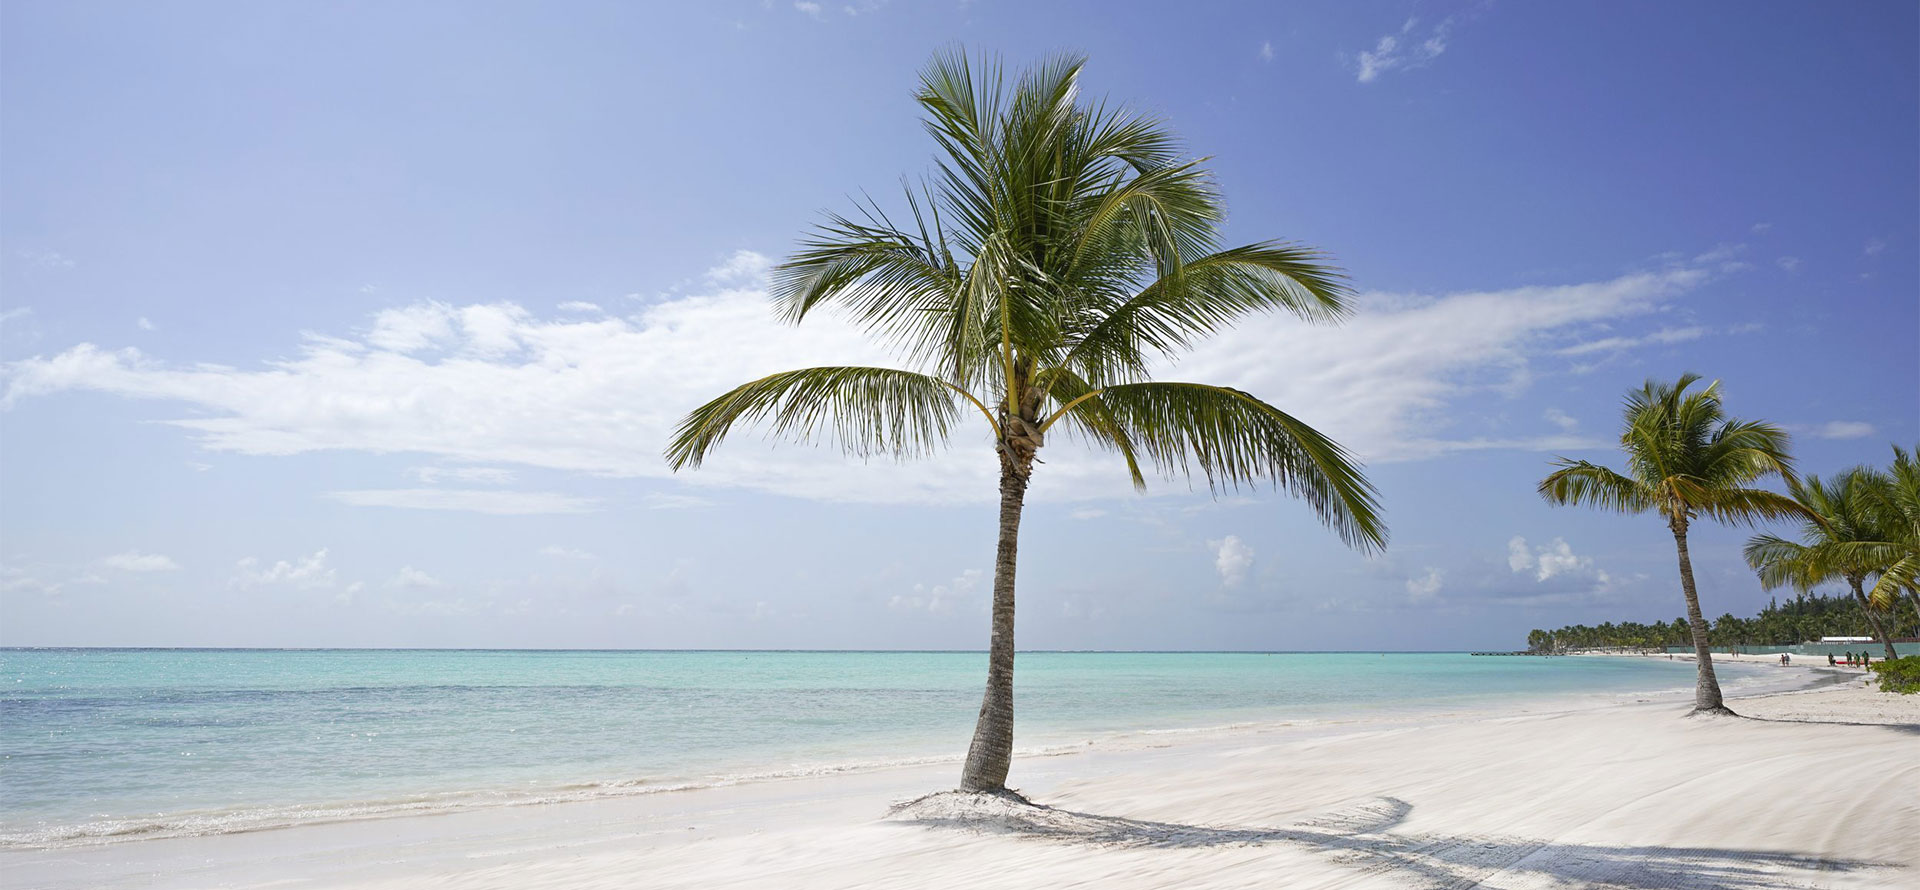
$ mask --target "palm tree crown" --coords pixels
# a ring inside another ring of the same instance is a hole
[[[666,450],[672,467],[697,466],[736,424],[767,420],[777,433],[806,439],[829,434],[852,454],[914,457],[939,447],[970,406],[991,431],[1000,463],[1000,517],[987,688],[960,784],[969,791],[1003,791],[1011,754],[1014,584],[1019,522],[1036,455],[1055,426],[1122,457],[1135,487],[1144,487],[1143,462],[1168,476],[1202,473],[1212,489],[1268,482],[1304,499],[1346,542],[1367,550],[1384,546],[1386,535],[1375,491],[1345,449],[1299,420],[1245,392],[1222,386],[1149,380],[1152,366],[1248,313],[1282,311],[1313,321],[1333,321],[1349,311],[1346,279],[1315,250],[1273,241],[1222,249],[1217,240],[1223,206],[1208,174],[1157,120],[1079,98],[1080,57],[1059,57],[1035,67],[1007,90],[996,62],[976,73],[958,51],[935,57],[915,94],[941,155],[932,179],[904,196],[911,225],[898,225],[871,200],[854,217],[831,215],[772,276],[773,298],[784,316],[797,324],[822,306],[840,311],[896,350],[907,368],[821,367],[776,374],[738,387],[689,413]]]
[[[1829,482],[1812,475],[1789,486],[1793,496],[1805,512],[1801,525],[1801,543],[1766,534],[1751,537],[1743,552],[1767,590],[1788,586],[1804,592],[1822,584],[1883,571],[1890,563],[1891,531],[1882,524],[1885,517],[1875,502],[1884,479],[1870,469],[1862,467],[1848,470]],[[1847,546],[1858,544],[1882,544],[1878,547]]]
[[[1800,543],[1765,534],[1751,538],[1743,553],[1767,590],[1789,585],[1803,592],[1825,583],[1837,581],[1847,583],[1875,633],[1887,648],[1889,658],[1896,657],[1887,631],[1862,590],[1863,580],[1872,573],[1883,573],[1899,558],[1896,530],[1888,523],[1893,517],[1883,508],[1885,491],[1891,481],[1875,471],[1861,466],[1844,472],[1829,483],[1815,477],[1790,482],[1790,491],[1804,512]],[[1881,607],[1892,606],[1891,595]]]
[[[1871,508],[1882,531],[1883,544],[1854,544],[1857,549],[1874,551],[1861,556],[1883,562],[1884,566],[1869,595],[1873,605],[1879,608],[1891,609],[1898,591],[1904,590],[1915,599],[1916,607],[1920,607],[1920,459],[1920,448],[1908,451],[1896,445],[1893,449],[1894,460],[1886,473],[1875,472],[1870,495]]]
[[[983,417],[1004,455],[1025,464],[1056,424],[1122,457],[1135,486],[1144,486],[1143,461],[1170,477],[1197,468],[1215,488],[1267,481],[1305,499],[1349,544],[1376,549],[1386,541],[1375,492],[1342,447],[1289,415],[1237,389],[1196,383],[1148,382],[1149,368],[1244,314],[1280,310],[1314,321],[1332,321],[1349,312],[1344,276],[1312,249],[1272,241],[1220,250],[1216,240],[1223,207],[1208,175],[1157,120],[1078,100],[1081,57],[1058,57],[1023,75],[1009,95],[997,63],[976,74],[961,52],[939,55],[925,70],[916,97],[943,155],[931,183],[905,193],[912,226],[899,226],[871,201],[853,218],[833,214],[773,276],[773,296],[784,317],[797,323],[822,306],[836,307],[898,350],[910,368],[834,367],[790,371],[745,384],[688,414],[666,452],[672,467],[698,466],[736,423],[768,420],[776,433],[805,439],[828,433],[854,455],[918,456],[939,447],[969,406]]]
[[[1804,515],[1796,502],[1781,494],[1748,486],[1770,475],[1793,476],[1786,433],[1771,424],[1726,418],[1717,382],[1693,394],[1686,390],[1701,377],[1685,373],[1675,385],[1649,380],[1642,389],[1628,393],[1624,411],[1626,426],[1619,440],[1628,460],[1625,474],[1589,462],[1561,459],[1556,471],[1539,484],[1540,494],[1554,504],[1587,505],[1627,513],[1655,512],[1682,528],[1698,516],[1737,524]]]

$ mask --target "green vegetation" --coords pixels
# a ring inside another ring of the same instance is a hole
[[[1709,653],[1710,633],[1699,604],[1687,542],[1689,525],[1696,517],[1745,524],[1758,520],[1802,515],[1803,509],[1788,497],[1749,486],[1769,475],[1793,477],[1786,433],[1769,424],[1725,417],[1717,382],[1694,394],[1686,391],[1700,377],[1686,373],[1673,386],[1652,380],[1627,396],[1620,442],[1628,462],[1625,474],[1585,461],[1562,459],[1557,470],[1540,483],[1537,491],[1552,504],[1584,504],[1624,513],[1659,513],[1674,537],[1690,636],[1696,650],[1698,670],[1694,713],[1733,713],[1723,702]]]
[[[1920,693],[1920,656],[1908,656],[1871,665],[1870,669],[1878,674],[1882,691],[1904,694]]]
[[[1850,596],[1802,596],[1783,603],[1771,602],[1756,616],[1743,619],[1727,613],[1710,624],[1709,639],[1712,648],[1794,645],[1827,636],[1870,636],[1872,626],[1860,604]],[[1551,652],[1596,648],[1663,648],[1691,645],[1691,631],[1685,618],[1676,618],[1667,623],[1607,622],[1596,626],[1572,625],[1552,630],[1535,629],[1528,634],[1528,651]],[[1888,617],[1888,627],[1911,628],[1920,622],[1911,603],[1903,603]]]
[[[1916,608],[1920,608],[1920,459],[1920,446],[1911,452],[1894,446],[1894,459],[1888,471],[1877,476],[1881,483],[1876,486],[1874,501],[1881,514],[1880,521],[1887,534],[1889,561],[1868,596],[1877,608],[1888,608],[1903,589]],[[1862,545],[1865,550],[1873,545]]]
[[[1790,492],[1806,513],[1798,544],[1767,534],[1754,536],[1745,547],[1744,555],[1766,589],[1790,586],[1804,593],[1825,582],[1846,583],[1889,659],[1897,657],[1889,634],[1862,589],[1867,576],[1884,573],[1900,557],[1893,542],[1897,530],[1889,524],[1893,514],[1884,508],[1888,479],[1875,471],[1861,466],[1844,472],[1828,483],[1811,476],[1802,481],[1789,479]]]
[[[1375,491],[1341,445],[1249,393],[1221,386],[1148,380],[1149,368],[1249,313],[1284,312],[1312,321],[1334,322],[1350,310],[1345,276],[1314,249],[1273,241],[1223,249],[1218,242],[1224,207],[1209,175],[1158,120],[1079,97],[1082,58],[1060,57],[1033,68],[1007,90],[997,62],[973,71],[962,52],[939,55],[923,72],[917,98],[942,157],[930,182],[904,196],[910,225],[898,226],[871,201],[852,218],[832,215],[772,277],[773,296],[785,318],[797,324],[817,309],[835,310],[896,350],[907,368],[821,367],[776,374],[738,387],[689,413],[666,450],[673,468],[697,467],[736,425],[767,421],[774,433],[801,439],[832,437],[849,453],[911,458],[942,447],[962,417],[977,411],[999,452],[999,516],[987,687],[960,785],[967,790],[1003,790],[1013,742],[1014,595],[1017,539],[1025,494],[1040,451],[1053,428],[1119,455],[1135,485],[1144,487],[1143,462],[1173,478],[1198,470],[1215,489],[1270,483],[1303,499],[1349,544],[1368,550],[1384,547],[1386,533]]]

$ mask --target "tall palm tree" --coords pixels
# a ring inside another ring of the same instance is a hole
[[[1709,630],[1700,607],[1687,544],[1690,522],[1699,517],[1744,524],[1763,519],[1800,515],[1800,508],[1788,496],[1747,486],[1769,475],[1793,476],[1786,433],[1769,424],[1726,418],[1717,381],[1699,392],[1686,392],[1700,376],[1686,373],[1673,386],[1652,380],[1626,397],[1621,445],[1628,460],[1625,474],[1586,461],[1558,460],[1559,468],[1540,483],[1537,491],[1551,503],[1594,506],[1625,513],[1657,512],[1666,522],[1675,540],[1681,584],[1698,670],[1694,713],[1733,713],[1724,703],[1711,660]]]
[[[1801,542],[1791,542],[1768,533],[1751,537],[1743,553],[1767,590],[1789,585],[1804,593],[1823,583],[1845,581],[1876,636],[1881,639],[1888,658],[1897,657],[1889,634],[1862,588],[1868,576],[1885,572],[1894,560],[1886,518],[1877,501],[1888,480],[1863,466],[1845,472],[1829,483],[1812,476],[1790,485],[1791,494],[1805,513],[1801,526]],[[1893,605],[1890,596],[1884,606]]]
[[[780,373],[742,385],[689,413],[666,450],[672,467],[697,466],[735,425],[766,420],[774,433],[806,439],[829,434],[854,455],[920,456],[944,443],[963,412],[976,411],[998,450],[1000,503],[987,686],[960,785],[967,790],[1002,791],[1012,754],[1015,572],[1021,510],[1037,456],[1056,426],[1122,458],[1135,486],[1144,488],[1143,459],[1168,477],[1200,471],[1214,490],[1266,482],[1302,498],[1351,546],[1382,548],[1386,534],[1374,489],[1343,447],[1291,416],[1243,391],[1216,385],[1149,381],[1149,367],[1248,313],[1282,311],[1313,321],[1335,321],[1349,310],[1345,277],[1314,250],[1274,241],[1219,249],[1222,203],[1200,161],[1184,159],[1175,136],[1153,118],[1078,99],[1082,57],[1057,57],[1031,69],[1006,90],[998,63],[989,60],[976,75],[961,51],[937,55],[924,70],[916,96],[941,155],[931,184],[906,193],[912,227],[897,226],[870,200],[855,219],[832,214],[772,276],[773,299],[788,320],[798,323],[819,307],[835,307],[896,348],[909,368],[819,367]]]

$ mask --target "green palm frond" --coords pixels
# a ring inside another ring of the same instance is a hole
[[[954,389],[940,379],[907,371],[867,367],[818,367],[770,375],[739,387],[695,409],[681,423],[666,451],[671,468],[698,467],[707,455],[737,424],[770,421],[770,434],[808,441],[829,434],[848,453],[864,457],[883,453],[904,458],[928,453],[944,443],[958,413]]]
[[[1270,242],[1223,250],[1185,263],[1176,277],[1160,277],[1125,302],[1108,310],[1078,337],[1063,362],[1085,370],[1098,380],[1114,380],[1143,372],[1151,357],[1175,355],[1244,314],[1281,310],[1311,321],[1334,321],[1349,312],[1351,292],[1342,271],[1325,263],[1326,256],[1312,249]]]
[[[1911,551],[1897,540],[1897,530],[1889,526],[1880,507],[1886,477],[1868,468],[1854,468],[1827,480],[1812,475],[1790,483],[1792,511],[1780,517],[1801,519],[1801,542],[1793,543],[1768,534],[1753,537],[1746,548],[1747,559],[1767,588],[1789,585],[1805,592],[1820,584],[1838,581],[1854,582],[1879,573],[1883,582],[1891,571],[1893,578],[1879,604],[1891,605],[1893,589],[1899,586],[1906,570],[1893,568]]]
[[[1146,484],[1131,436],[1105,402],[1096,397],[1100,394],[1084,380],[1070,371],[1060,370],[1050,375],[1050,397],[1061,406],[1058,417],[1068,424],[1068,429],[1075,431],[1091,442],[1114,450],[1123,456],[1135,490],[1145,490]]]
[[[1812,553],[1810,547],[1769,535],[1757,535],[1749,540],[1743,550],[1743,554],[1750,568],[1756,571],[1764,589],[1771,590],[1786,585],[1805,592],[1834,577],[1819,568],[1817,555]]]
[[[1587,505],[1623,513],[1645,512],[1658,507],[1654,494],[1638,482],[1603,466],[1563,458],[1557,463],[1561,468],[1550,475],[1538,485],[1538,493],[1551,503],[1562,505]]]
[[[1194,383],[1154,382],[1109,386],[1096,397],[1165,475],[1189,475],[1196,465],[1215,491],[1264,481],[1304,499],[1348,544],[1368,550],[1384,547],[1387,535],[1375,490],[1363,477],[1359,466],[1345,450],[1304,423],[1240,390]]]
[[[1903,591],[1911,592],[1920,591],[1920,555],[1910,554],[1884,568],[1867,595],[1874,608],[1889,609],[1893,607],[1896,596]]]
[[[1689,501],[1689,506],[1697,513],[1728,524],[1749,526],[1761,521],[1798,518],[1805,516],[1805,509],[1791,497],[1762,489],[1745,489],[1721,488],[1705,490]]]

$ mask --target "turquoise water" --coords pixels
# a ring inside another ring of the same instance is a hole
[[[737,779],[956,757],[964,753],[985,675],[982,653],[275,650],[0,650],[0,846],[41,845],[224,831],[378,814],[641,792]],[[1458,707],[1578,693],[1623,694],[1689,687],[1694,672],[1687,663],[1605,658],[1475,658],[1463,654],[1021,653],[1017,671],[1018,742],[1024,750],[1075,744],[1107,734],[1243,723],[1345,719],[1391,711]]]

